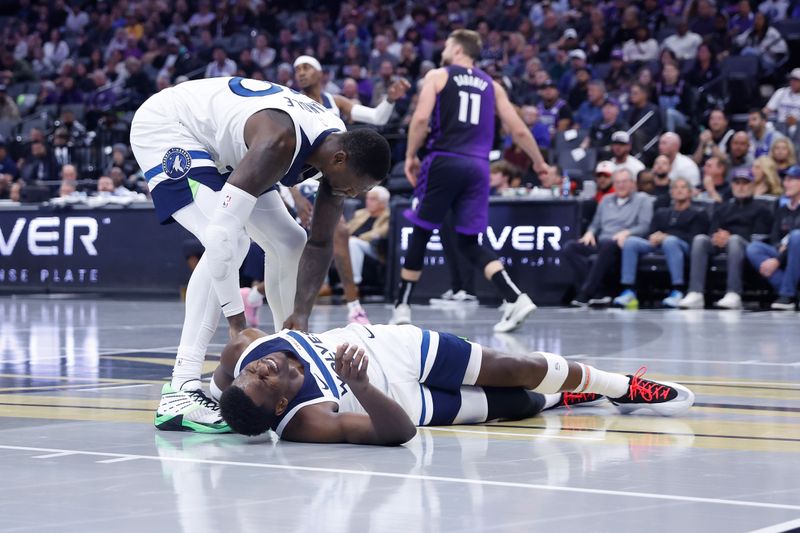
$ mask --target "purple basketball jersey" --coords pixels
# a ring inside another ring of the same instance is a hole
[[[436,102],[431,118],[431,132],[428,139],[427,148],[432,151],[453,153],[487,159],[493,143],[495,127],[495,96],[492,78],[480,69],[451,65],[446,67],[449,75],[446,84],[436,98]]]

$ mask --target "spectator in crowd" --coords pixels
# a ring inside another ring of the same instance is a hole
[[[647,26],[640,26],[636,29],[634,38],[625,42],[622,49],[624,61],[628,63],[646,63],[657,59],[659,54],[659,46],[657,41],[651,37],[651,33]]]
[[[236,75],[248,78],[254,78],[255,75],[262,76],[260,66],[253,61],[250,49],[246,48],[240,52]]]
[[[791,2],[784,0],[765,0],[759,2],[758,11],[769,17],[769,20],[774,21],[779,21],[785,18]]]
[[[259,33],[256,37],[254,46],[251,50],[251,56],[253,60],[261,69],[265,69],[271,66],[275,59],[276,53],[275,49],[268,46],[268,39],[265,33]]]
[[[509,190],[520,186],[521,182],[521,173],[520,168],[504,160],[494,162],[490,166],[490,195],[495,196],[502,196],[506,190]]]
[[[9,174],[0,173],[0,200],[5,200],[10,199],[10,194],[11,188],[14,182]]]
[[[750,149],[751,143],[750,138],[746,132],[742,131],[737,131],[731,138],[728,157],[729,161],[729,165],[731,172],[735,169],[742,168],[750,168],[754,159]]]
[[[46,181],[51,181],[57,179],[57,164],[54,158],[42,141],[32,142],[30,147],[31,153],[30,157],[26,159],[26,161],[21,171],[21,177],[25,182]]]
[[[568,94],[575,85],[579,71],[587,71],[586,53],[580,49],[574,49],[569,51],[567,55],[569,67],[558,79],[558,87],[561,94]]]
[[[709,259],[722,253],[726,254],[726,292],[723,298],[714,303],[715,307],[726,309],[738,309],[742,308],[743,273],[747,247],[754,235],[766,235],[770,230],[772,215],[769,208],[761,203],[754,201],[754,176],[745,169],[739,169],[733,177],[732,198],[715,206],[711,220],[710,234],[699,234],[692,240],[689,292],[679,303],[681,309],[695,309],[705,307],[704,295]]]
[[[729,162],[723,157],[711,157],[705,163],[703,167],[703,192],[702,196],[711,201],[718,203],[726,202],[731,197],[732,193],[730,184],[727,179]]]
[[[12,98],[7,93],[7,88],[5,84],[0,83],[0,120],[16,121],[20,120],[20,112],[18,107]]]
[[[671,198],[670,188],[671,180],[669,175],[671,170],[671,163],[668,157],[661,155],[654,160],[652,169],[654,180],[654,185],[652,193],[655,199],[654,204],[654,209],[670,206]]]
[[[762,109],[752,109],[748,114],[749,153],[752,159],[768,154],[774,141],[781,136],[780,133],[769,127],[766,117]]]
[[[622,169],[626,169],[630,172],[632,176],[638,176],[638,173],[646,167],[641,161],[630,155],[631,149],[631,142],[630,135],[625,131],[617,131],[612,134],[611,141],[612,162],[615,167],[614,171]]]
[[[717,63],[718,60],[717,55],[712,52],[711,48],[708,44],[702,43],[697,50],[696,57],[694,63],[686,76],[686,80],[692,87],[699,88],[705,86],[718,78],[720,72]],[[714,87],[707,87],[714,95],[718,92]]]
[[[778,30],[771,25],[768,16],[762,12],[755,14],[752,27],[734,39],[734,43],[740,50],[742,55],[752,55],[758,58],[761,70],[764,75],[771,75],[775,70],[779,61],[788,54],[788,46]]]
[[[696,33],[689,31],[689,25],[686,21],[682,21],[677,26],[677,33],[666,38],[662,44],[663,48],[671,49],[681,61],[686,61],[694,58],[700,45],[703,41],[702,37]]]
[[[55,129],[53,138],[52,153],[58,165],[76,164],[77,166],[80,163],[76,148],[72,145],[68,129],[62,126]]]
[[[655,179],[651,170],[645,169],[639,172],[636,179],[637,183],[637,191],[646,193],[651,196],[654,196],[655,186]],[[655,204],[654,209],[655,211]]]
[[[564,258],[573,270],[573,283],[578,293],[570,304],[575,307],[585,307],[589,305],[608,305],[612,298],[606,293],[609,289],[603,286],[604,279],[619,263],[620,252],[629,236],[645,236],[651,224],[653,210],[652,199],[645,193],[636,192],[636,179],[626,168],[614,172],[614,193],[603,198],[586,233],[579,240],[568,242],[564,249]],[[597,253],[596,261],[591,265],[589,257]],[[601,289],[606,294],[600,294]]]
[[[587,86],[587,98],[578,106],[574,116],[574,120],[580,128],[587,130],[603,121],[602,107],[606,100],[607,96],[604,82],[600,80],[591,80]]]
[[[567,102],[571,109],[575,109],[587,101],[589,84],[591,80],[591,75],[588,69],[583,67],[575,71],[574,82],[568,93]]]
[[[562,188],[566,174],[564,170],[555,165],[551,165],[547,172],[539,175],[540,185],[542,189],[550,190],[554,196],[561,197],[562,195]],[[570,181],[570,189],[569,194],[570,196],[574,195],[577,185],[576,181]]]
[[[709,113],[708,125],[708,129],[703,130],[700,134],[697,148],[692,158],[697,165],[705,164],[705,160],[712,156],[726,156],[729,150],[728,146],[735,132],[729,126],[728,119],[723,110],[719,109],[714,109]]]
[[[13,202],[21,203],[23,199],[23,191],[25,187],[25,182],[21,180],[18,180],[11,183],[11,186],[9,192],[9,200]]]
[[[650,102],[650,97],[648,89],[640,83],[636,82],[631,87],[629,93],[629,101],[630,107],[627,113],[626,120],[629,125],[633,128],[639,126],[635,134],[638,140],[634,143],[635,149],[639,150],[652,139],[662,132],[661,114],[658,108]]]
[[[751,242],[747,248],[747,256],[750,262],[778,293],[778,297],[771,305],[772,310],[795,310],[797,299],[798,284],[800,280],[800,208],[800,166],[793,166],[787,172],[784,178],[785,201],[777,209],[768,242]]]
[[[787,131],[791,128],[796,128],[800,117],[800,67],[792,70],[789,75],[789,85],[776,90],[764,108],[763,113],[769,117],[774,118],[776,127],[783,133],[790,137],[794,137]]]
[[[19,176],[19,170],[17,164],[10,156],[8,152],[6,141],[4,138],[0,137],[0,176],[8,176],[10,181],[16,180]]]
[[[595,175],[596,190],[594,198],[595,202],[599,204],[605,196],[615,193],[613,182],[613,177],[616,167],[611,161],[602,161],[597,164],[595,171]]]
[[[779,176],[783,176],[790,166],[791,167],[797,163],[795,149],[792,143],[786,137],[779,137],[773,141],[772,145],[770,148],[768,156],[775,162],[776,168]]]
[[[61,166],[60,177],[63,181],[67,181],[76,183],[77,188],[78,175],[78,171],[75,165],[69,164],[65,164]]]
[[[622,249],[621,284],[624,290],[612,301],[615,306],[630,309],[638,309],[639,303],[635,289],[639,256],[660,250],[665,256],[671,280],[671,292],[661,302],[664,307],[676,308],[684,296],[685,285],[684,276],[684,264],[690,250],[690,243],[695,236],[707,232],[709,223],[707,212],[701,207],[694,207],[691,202],[693,187],[686,178],[677,178],[671,182],[672,206],[660,208],[654,212],[647,237],[630,236],[626,239]]]
[[[112,179],[108,176],[100,176],[97,181],[97,185],[96,192],[95,196],[114,196],[114,185]]]
[[[189,29],[195,34],[202,30],[210,29],[216,18],[216,14],[211,11],[208,0],[201,0],[198,4],[197,11],[193,13],[187,22]]]
[[[540,121],[539,111],[538,107],[530,105],[526,105],[521,108],[521,117],[529,129],[540,148],[546,149],[550,147],[549,127]],[[525,156],[526,164],[517,166],[526,167],[530,167],[529,159]]]
[[[671,169],[670,174],[670,178],[674,180],[678,177],[683,177],[689,180],[693,187],[698,187],[700,184],[700,172],[698,167],[692,159],[680,152],[681,140],[679,136],[672,132],[668,132],[661,135],[659,142],[659,154],[667,157],[670,161]]]
[[[58,198],[69,200],[76,200],[82,198],[83,195],[77,191],[77,183],[73,180],[67,180],[65,179],[61,181],[58,191]]]
[[[677,66],[672,64],[665,64],[662,70],[661,81],[656,84],[656,91],[658,107],[666,113],[666,130],[675,132],[678,127],[686,128],[694,114],[694,92],[680,77],[680,72]]]
[[[75,113],[70,109],[63,109],[59,118],[59,119],[55,124],[56,126],[66,128],[69,134],[69,137],[73,143],[78,143],[82,142],[87,134],[87,128],[75,117]]]
[[[737,12],[730,18],[729,27],[731,33],[737,35],[742,34],[751,28],[753,24],[754,16],[749,0],[740,0],[737,4]]]
[[[628,90],[629,84],[631,80],[631,76],[630,71],[623,58],[623,53],[621,49],[614,49],[610,55],[610,69],[604,80],[607,91],[617,97]]]
[[[114,196],[134,196],[137,194],[134,190],[130,190],[126,185],[126,183],[130,183],[132,188],[136,189],[136,175],[131,175],[126,177],[126,175],[120,167],[114,166],[109,170],[108,174],[111,179],[114,186]],[[142,187],[146,190],[146,186]]]
[[[752,166],[752,172],[754,179],[754,195],[768,195],[777,197],[783,195],[783,190],[781,184],[781,179],[778,173],[775,162],[770,156],[761,156],[755,160]]]
[[[52,70],[57,70],[65,60],[69,57],[70,53],[69,47],[65,41],[61,39],[61,32],[57,29],[50,30],[50,39],[42,46],[44,64]]]
[[[609,98],[603,104],[601,108],[602,116],[602,120],[590,128],[589,133],[582,143],[582,148],[587,149],[591,146],[599,150],[599,158],[610,157],[611,140],[613,133],[627,129],[627,125],[620,117],[620,108],[618,102]]]
[[[232,76],[237,72],[237,66],[235,62],[227,57],[227,53],[223,47],[218,46],[213,49],[213,61],[207,65],[205,72],[205,78]]]
[[[548,127],[551,142],[557,132],[561,132],[567,130],[572,121],[572,111],[568,104],[560,98],[558,87],[553,81],[547,80],[542,86],[539,92],[541,100],[537,106],[539,113],[539,122]]]

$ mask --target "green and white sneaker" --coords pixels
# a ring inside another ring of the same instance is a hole
[[[158,429],[166,431],[184,431],[202,433],[228,433],[232,431],[222,417],[217,402],[205,395],[202,390],[176,390],[168,383],[163,386],[161,400],[155,416],[154,424]]]

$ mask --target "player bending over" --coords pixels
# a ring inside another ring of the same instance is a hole
[[[222,415],[233,431],[254,436],[271,429],[284,439],[307,442],[400,445],[414,437],[417,426],[480,423],[496,419],[521,419],[533,416],[543,409],[563,404],[601,400],[604,395],[625,414],[641,410],[666,416],[684,413],[694,402],[694,393],[679,384],[642,379],[641,372],[631,376],[611,373],[549,353],[509,354],[473,343],[447,333],[424,330],[411,325],[353,325],[316,334],[285,330],[272,335],[248,328],[226,346],[212,380],[212,394],[219,399]]]

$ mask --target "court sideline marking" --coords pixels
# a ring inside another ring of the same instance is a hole
[[[423,481],[434,481],[493,487],[515,488],[612,496],[618,496],[692,503],[700,503],[760,508],[800,511],[800,506],[795,505],[687,496],[573,487],[555,486],[514,482],[509,482],[417,474],[410,474],[331,468],[286,465],[176,457],[166,457],[106,452],[94,452],[90,451],[5,445],[0,445],[0,449],[44,453],[115,458],[120,462],[134,460],[147,460],[159,462],[174,462],[258,468],[276,470],[288,470],[334,474],[343,474]]]

